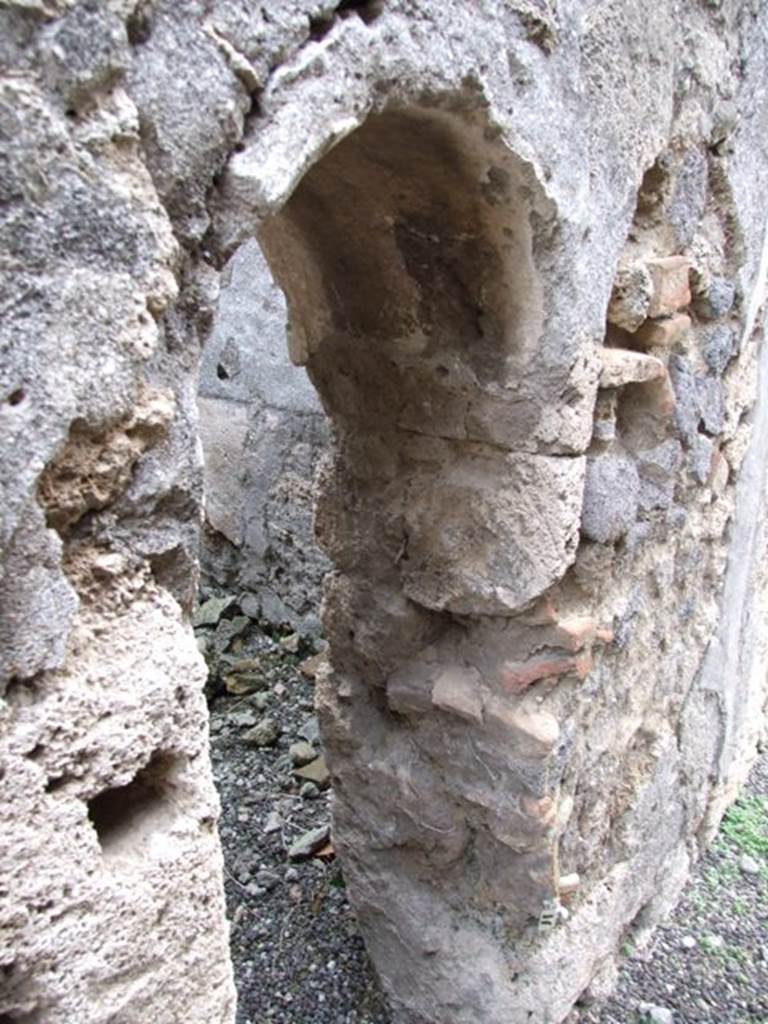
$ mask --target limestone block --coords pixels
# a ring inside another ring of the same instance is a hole
[[[630,350],[611,348],[600,349],[601,364],[599,382],[600,388],[618,388],[630,383],[643,383],[661,378],[667,373],[664,364],[659,358]]]
[[[432,704],[439,709],[458,716],[474,723],[481,723],[483,716],[483,705],[480,674],[476,670],[453,667],[449,667],[442,670],[433,683],[431,695]]]
[[[467,614],[505,614],[533,600],[564,574],[575,555],[584,471],[583,458],[557,458],[520,455],[500,455],[496,457],[469,458],[432,476],[417,476],[410,486],[405,518],[408,535],[408,562],[402,564],[403,587],[407,597],[428,608]]]
[[[62,569],[62,543],[54,531],[45,529],[42,513],[33,504],[15,534],[7,551],[0,593],[0,692],[11,677],[22,679],[34,676],[40,672],[60,667],[63,662],[70,629],[79,604],[78,597]]]
[[[148,1015],[170,1024],[182,1011],[200,1019],[225,1019],[235,1008],[227,957],[220,855],[215,829],[218,804],[205,754],[207,716],[202,691],[204,668],[170,595],[156,587],[148,572],[105,576],[98,556],[82,551],[75,575],[84,597],[73,629],[66,665],[45,675],[44,692],[15,684],[0,707],[7,770],[1,781],[3,826],[0,830],[0,868],[9,888],[0,906],[4,932],[0,955],[6,966],[0,1013],[42,1012],[51,1024],[79,1021],[96,1024],[118,1013],[130,1021]]]

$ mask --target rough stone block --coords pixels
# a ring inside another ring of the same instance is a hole
[[[674,231],[676,244],[682,249],[690,245],[693,240],[705,209],[708,191],[708,174],[707,161],[703,148],[696,146],[686,152],[677,171],[674,189],[667,209],[666,216]]]
[[[705,361],[710,369],[718,374],[722,374],[736,353],[738,338],[733,328],[725,325],[712,325],[704,328],[697,334],[700,348]]]
[[[685,345],[691,330],[691,318],[685,314],[677,314],[659,319],[646,321],[636,333],[637,340],[646,347],[662,350],[668,352]]]
[[[431,710],[433,705],[433,687],[436,668],[415,665],[407,667],[392,674],[387,681],[386,687],[387,699],[389,705],[393,710],[403,714],[424,714]]]
[[[699,275],[694,278],[694,310],[699,317],[706,320],[717,320],[726,317],[731,310],[735,299],[736,288],[734,282],[727,278],[715,276],[710,277]]]
[[[618,540],[629,530],[637,516],[640,483],[637,468],[632,460],[623,456],[608,454],[588,459],[584,491],[581,528],[585,536],[601,543],[612,543]]]
[[[713,441],[704,435],[698,435],[689,454],[689,466],[694,479],[701,484],[709,482],[712,474],[715,449]]]
[[[637,463],[640,485],[638,499],[639,508],[645,511],[669,508],[673,502],[675,486],[678,478],[678,473],[682,460],[682,448],[678,441],[671,439],[658,445],[637,453]]]
[[[500,697],[493,697],[485,705],[485,716],[489,729],[500,729],[507,737],[512,751],[515,755],[524,758],[540,759],[549,756],[557,744],[560,737],[560,727],[555,717],[546,711],[533,711],[512,700]]]
[[[79,603],[77,595],[62,568],[62,542],[54,531],[45,529],[43,515],[36,506],[31,506],[6,552],[0,599],[0,695],[9,679],[27,679],[40,672],[60,667],[63,662],[70,631]]]
[[[431,697],[433,706],[471,722],[480,723],[483,717],[483,705],[480,673],[470,668],[451,667],[443,669],[434,681]]]
[[[617,388],[632,383],[643,383],[661,378],[667,373],[664,363],[656,357],[629,350],[613,348],[605,348],[600,351],[601,364],[599,382],[600,388]]]
[[[612,292],[607,313],[608,322],[626,331],[633,332],[639,328],[649,314],[653,282],[647,268],[640,262],[619,271]]]
[[[432,609],[468,614],[504,614],[533,600],[566,572],[575,552],[584,466],[582,458],[558,458],[518,455],[462,459],[432,477],[416,477],[409,489],[409,504],[404,513],[408,532],[408,561],[402,567],[405,594],[414,601]]]
[[[690,262],[685,256],[670,256],[646,261],[646,267],[652,279],[652,293],[648,309],[648,317],[656,317],[670,315],[690,304],[691,296],[689,280]]]

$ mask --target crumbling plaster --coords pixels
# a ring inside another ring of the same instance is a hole
[[[304,370],[290,364],[286,341],[287,305],[255,238],[239,248],[224,269],[213,327],[201,358],[198,405],[205,477],[205,523],[201,553],[202,587],[237,593],[242,607],[273,626],[289,626],[305,635],[318,633],[322,580],[331,565],[316,543],[313,531],[314,477],[329,442],[328,424],[315,391]]]
[[[363,930],[398,1019],[411,1022],[561,1020],[581,992],[610,982],[614,951],[627,928],[651,925],[670,903],[755,749],[764,697],[765,487],[757,366],[764,330],[762,257],[766,212],[765,11],[760,3],[456,3],[280,4],[39,1],[0,7],[0,128],[3,133],[3,557],[2,856],[0,1013],[18,1021],[230,1021],[233,1005],[201,687],[203,671],[186,619],[193,598],[202,482],[194,396],[199,349],[213,322],[219,273],[240,245],[258,233],[290,305],[292,357],[306,364],[335,427],[334,448],[322,481],[318,526],[335,564],[323,610],[333,670],[318,687],[322,726],[336,789],[336,837]],[[684,253],[702,278],[674,302],[697,318],[668,351],[648,352],[605,314],[620,269]],[[735,304],[718,319],[738,340],[710,365],[697,303],[713,304],[712,276],[734,283]],[[612,526],[604,537],[578,529],[595,477]],[[563,873],[581,876],[566,919],[542,931],[542,910],[556,908]],[[100,808],[127,785],[130,811],[116,832]],[[604,341],[662,363],[625,359],[620,370],[604,358]]]

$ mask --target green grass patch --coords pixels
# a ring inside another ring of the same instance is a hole
[[[741,851],[754,857],[768,860],[768,809],[764,798],[753,795],[748,795],[738,799],[724,816],[720,832]]]

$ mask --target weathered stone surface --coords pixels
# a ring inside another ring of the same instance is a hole
[[[319,787],[324,788],[328,786],[330,779],[329,773],[324,755],[320,755],[307,763],[297,768],[294,773],[298,777],[306,781],[312,782]]]
[[[691,318],[684,314],[677,314],[659,319],[646,321],[636,333],[637,340],[645,347],[667,351],[672,351],[685,344],[691,330]]]
[[[724,325],[713,325],[702,330],[699,335],[702,354],[708,367],[717,374],[722,374],[725,370],[733,357],[737,348],[738,340],[736,333],[732,328]]]
[[[330,836],[330,830],[328,826],[321,826],[304,834],[294,841],[288,850],[288,856],[289,860],[298,861],[306,859],[310,857],[328,843]]]
[[[674,233],[676,245],[681,249],[690,245],[694,239],[707,203],[708,181],[708,170],[706,157],[701,146],[693,146],[685,154],[677,171],[673,189],[666,213],[666,217]]]
[[[434,681],[431,694],[432,704],[439,709],[476,723],[483,722],[483,705],[480,674],[475,670],[469,669],[462,670],[450,667],[442,670]]]
[[[588,460],[585,485],[581,527],[585,536],[601,543],[612,543],[624,535],[634,522],[637,514],[639,491],[638,471],[633,461],[625,457],[613,455],[605,455],[598,458]]]
[[[678,479],[678,473],[682,460],[682,450],[679,441],[671,439],[637,454],[637,465],[639,477],[639,489],[638,500],[639,508],[645,511],[669,508],[673,501],[675,485]]]
[[[671,256],[647,261],[646,266],[652,281],[652,293],[648,311],[649,317],[658,317],[672,314],[691,303],[691,295],[689,279],[690,263],[688,259],[682,256]]]
[[[43,671],[59,668],[63,664],[67,641],[79,604],[77,593],[61,570],[62,543],[54,531],[45,529],[42,513],[35,508],[14,534],[7,548],[4,577],[0,594],[0,689],[4,690],[8,680],[30,678]]]
[[[289,349],[319,392],[334,434],[319,480],[318,530],[334,564],[323,605],[330,664],[317,673],[318,714],[335,790],[334,840],[362,929],[399,1021],[503,1024],[564,1020],[580,993],[609,984],[617,945],[636,917],[654,923],[676,898],[699,846],[733,797],[761,733],[766,661],[766,492],[765,321],[766,28],[753,4],[671,4],[558,5],[543,15],[528,3],[387,5],[266,4],[5,4],[2,11],[0,259],[3,637],[12,640],[3,702],[0,853],[3,875],[0,1016],[51,1023],[232,1021],[233,1005],[199,658],[190,626],[202,485],[194,394],[198,351],[212,361],[209,399],[248,403],[248,472],[272,482],[229,492],[268,495],[250,519],[248,499],[218,509],[240,546],[224,542],[207,564],[288,621],[310,614],[274,583],[286,554],[307,532],[311,467],[326,439],[314,419],[251,397],[240,330],[211,335],[223,268],[256,235],[287,304]],[[674,316],[688,304],[688,266],[692,267],[695,323],[669,356],[674,395],[665,378],[621,384],[602,440],[592,445],[601,342],[630,348],[641,318]],[[618,267],[646,266],[654,287],[611,305]],[[574,872],[581,883],[547,933],[536,924]],[[721,376],[725,351],[698,324],[711,314],[737,337]],[[244,624],[223,618],[208,645],[221,650]],[[715,278],[734,282],[734,298],[705,293]],[[248,579],[238,551],[258,552]],[[311,26],[319,11],[329,24],[321,39]]]
[[[620,270],[615,281],[607,313],[608,322],[628,332],[635,332],[647,318],[653,289],[651,276],[644,264],[638,263],[633,266]]]
[[[427,477],[421,473],[410,482],[404,523],[408,536],[408,560],[403,569],[403,591],[412,600],[428,608],[467,614],[504,614],[530,602],[564,574],[575,553],[584,467],[583,459],[560,459],[519,455],[500,457],[481,456],[458,459],[456,466]]]
[[[265,747],[273,745],[277,740],[280,733],[279,725],[273,718],[265,717],[242,736],[243,740],[258,747]]]
[[[321,581],[330,565],[317,547],[312,530],[313,477],[329,436],[318,398],[303,369],[290,364],[286,344],[287,314],[283,294],[274,282],[258,244],[253,239],[242,246],[225,267],[213,328],[201,362],[198,405],[205,467],[207,525],[201,554],[204,581],[245,591],[255,617],[300,629],[304,634],[317,632]]]
[[[698,316],[707,320],[717,320],[726,316],[730,311],[733,305],[735,297],[735,285],[733,281],[723,277],[695,275],[695,283],[693,308]]]
[[[605,348],[600,351],[600,369],[599,384],[601,388],[616,388],[632,383],[643,383],[663,377],[666,373],[666,368],[661,360],[653,356],[629,350],[613,348]]]
[[[239,547],[242,543],[245,529],[244,518],[246,498],[241,481],[241,469],[246,459],[245,448],[250,419],[248,407],[237,403],[199,396],[198,401],[200,420],[200,433],[204,454],[206,502],[205,511],[207,522],[233,545]]]

